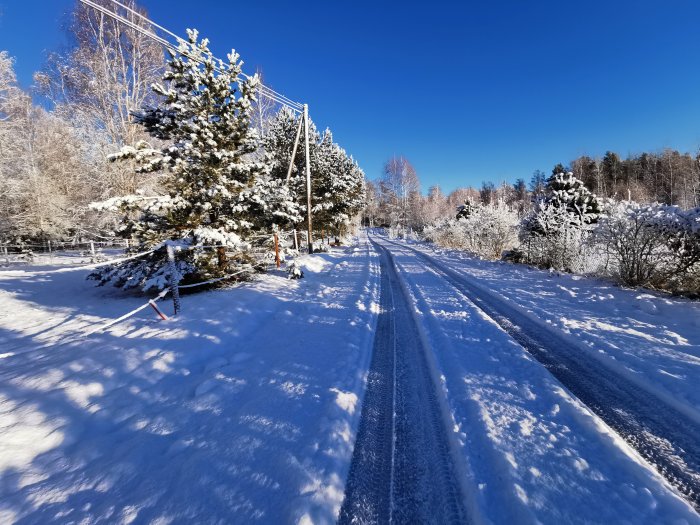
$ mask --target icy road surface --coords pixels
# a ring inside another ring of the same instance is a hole
[[[409,248],[412,252],[494,320],[537,359],[547,367],[554,376],[619,434],[645,458],[699,510],[700,506],[700,424],[648,392],[591,358],[576,342],[564,337],[558,330],[538,324],[531,317],[524,314],[449,266],[424,253]]]

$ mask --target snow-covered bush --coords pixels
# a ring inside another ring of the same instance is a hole
[[[287,266],[288,278],[294,280],[303,278],[304,274],[302,268],[296,260],[292,260]]]
[[[455,219],[444,220],[425,227],[422,235],[428,240],[445,247],[465,250],[484,258],[497,259],[501,257],[504,251],[511,249],[517,245],[517,235],[518,215],[502,202],[492,205],[473,205],[469,214]]]
[[[630,201],[610,203],[595,233],[595,240],[611,258],[610,273],[623,283],[632,286],[649,286],[662,289],[697,293],[700,271],[700,209],[684,211],[677,207],[660,204],[644,205]]]
[[[579,217],[568,212],[564,206],[540,202],[535,207],[531,213],[522,220],[520,232],[521,245],[526,262],[542,267],[568,271],[576,271],[582,267],[583,245],[586,239],[589,228],[584,226]]]

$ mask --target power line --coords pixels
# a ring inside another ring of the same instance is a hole
[[[119,6],[138,17],[145,22],[159,29],[176,40],[180,43],[185,42],[182,38],[149,19],[144,15],[117,0],[111,0],[113,4],[115,4]],[[298,106],[298,109],[302,109],[302,104],[296,102],[267,86],[266,86],[260,82],[261,87],[272,95],[287,102],[288,104]],[[246,79],[251,78],[242,71],[241,76]]]
[[[207,63],[203,60],[180,50],[179,44],[189,42],[149,19],[140,13],[116,0],[109,0],[115,5],[138,17],[144,22],[150,26],[158,29],[174,39],[178,45],[159,35],[155,31],[151,31],[135,22],[118,13],[98,4],[92,0],[79,0],[84,4],[100,12],[161,44],[163,46],[172,51],[183,55],[202,64]],[[290,109],[298,113],[303,113],[303,105],[292,100],[260,82],[259,91],[261,95]],[[220,73],[226,72],[214,64],[214,70]],[[222,63],[224,62],[213,55],[210,57],[216,62]],[[246,79],[252,78],[241,71],[240,76]]]

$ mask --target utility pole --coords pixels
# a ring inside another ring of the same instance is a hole
[[[166,241],[166,249],[168,262],[169,276],[169,285],[173,301],[174,315],[176,316],[179,314],[181,307],[179,292],[179,280],[177,274],[177,269],[175,259],[174,248],[170,241]]]
[[[307,201],[307,216],[308,238],[308,250],[311,255],[313,252],[312,221],[311,187],[310,157],[309,140],[309,127],[308,104],[303,104],[305,132],[305,144],[306,166],[306,179]]]
[[[286,179],[286,184],[289,184],[290,179],[292,172],[295,158],[299,142],[303,123],[304,122],[300,120],[295,139],[291,157]],[[307,149],[308,147],[308,141],[307,143]]]

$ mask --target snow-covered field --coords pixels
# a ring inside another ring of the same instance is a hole
[[[80,334],[143,303],[143,298],[127,296],[111,288],[98,288],[84,279],[87,272],[49,273],[50,265],[0,272],[0,522],[56,523],[205,522],[273,523],[305,521],[333,522],[342,500],[370,352],[378,298],[378,271],[376,257],[365,242],[354,247],[302,259],[306,278],[296,282],[274,273],[233,289],[183,296],[183,315],[163,323],[150,308],[103,334],[82,338]]]
[[[0,523],[139,522],[332,523],[342,504],[375,336],[380,301],[380,254],[363,233],[355,246],[300,259],[307,278],[292,282],[276,271],[243,286],[184,296],[182,316],[161,322],[149,308],[104,333],[85,337],[83,333],[144,303],[142,298],[84,281],[87,271],[51,272],[67,261],[57,260],[0,271]],[[438,391],[455,470],[462,478],[463,505],[475,523],[700,523],[700,516],[643,459],[470,300],[408,248],[377,238],[393,255],[398,274],[392,293],[409,307],[414,319],[395,317],[395,330],[406,338],[417,332]],[[693,419],[700,410],[700,308],[693,302],[618,288],[603,282],[473,259],[463,255],[413,244],[509,300],[529,316],[572,337],[603,366],[631,378]]]

